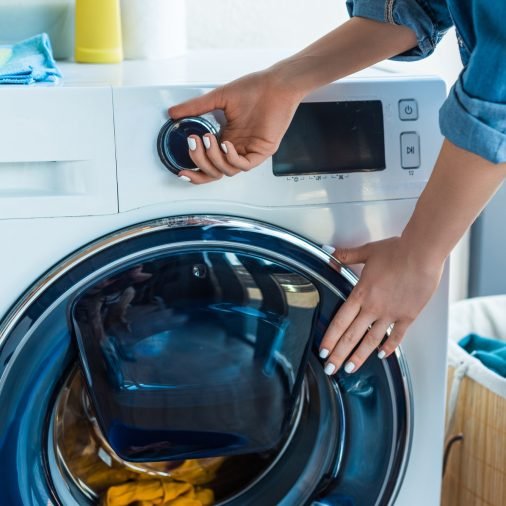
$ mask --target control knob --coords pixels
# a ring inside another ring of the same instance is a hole
[[[158,153],[163,164],[172,172],[177,175],[182,170],[199,170],[189,156],[187,138],[191,135],[196,135],[201,137],[205,134],[210,133],[217,136],[220,130],[220,124],[211,116],[209,119],[201,116],[187,117],[176,120],[170,120],[165,123],[158,134],[157,147]]]

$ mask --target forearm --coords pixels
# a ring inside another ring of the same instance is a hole
[[[506,176],[506,164],[493,164],[474,154],[460,148],[445,140],[440,154],[431,177],[419,200],[414,212],[402,235],[403,242],[408,245],[408,250],[421,261],[427,261],[431,263],[444,261],[456,244],[500,186]]]
[[[289,84],[299,93],[303,95],[318,87],[360,70],[385,59],[404,52],[417,45],[416,34],[407,27],[378,22],[356,17],[348,21],[298,53],[274,65],[271,69],[280,79]]]

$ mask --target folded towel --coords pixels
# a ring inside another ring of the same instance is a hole
[[[458,344],[468,352],[471,356],[475,357],[483,363],[487,367],[501,376],[506,378],[506,341],[494,338],[488,338],[480,336],[476,334],[470,334],[459,340]]]
[[[36,82],[55,82],[62,76],[56,64],[52,54],[52,50],[49,38],[45,33],[38,35],[20,42],[11,46],[0,46],[0,84],[32,84]]]

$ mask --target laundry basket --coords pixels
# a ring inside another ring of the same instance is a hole
[[[442,498],[442,506],[506,506],[506,380],[486,367],[457,344],[461,338],[471,333],[506,340],[506,295],[465,300],[454,304],[450,311],[449,346],[449,357],[445,467]]]

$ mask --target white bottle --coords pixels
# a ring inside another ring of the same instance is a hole
[[[186,15],[185,0],[121,0],[121,10],[124,58],[129,59],[163,59],[178,56],[184,53],[187,47],[186,34]]]

